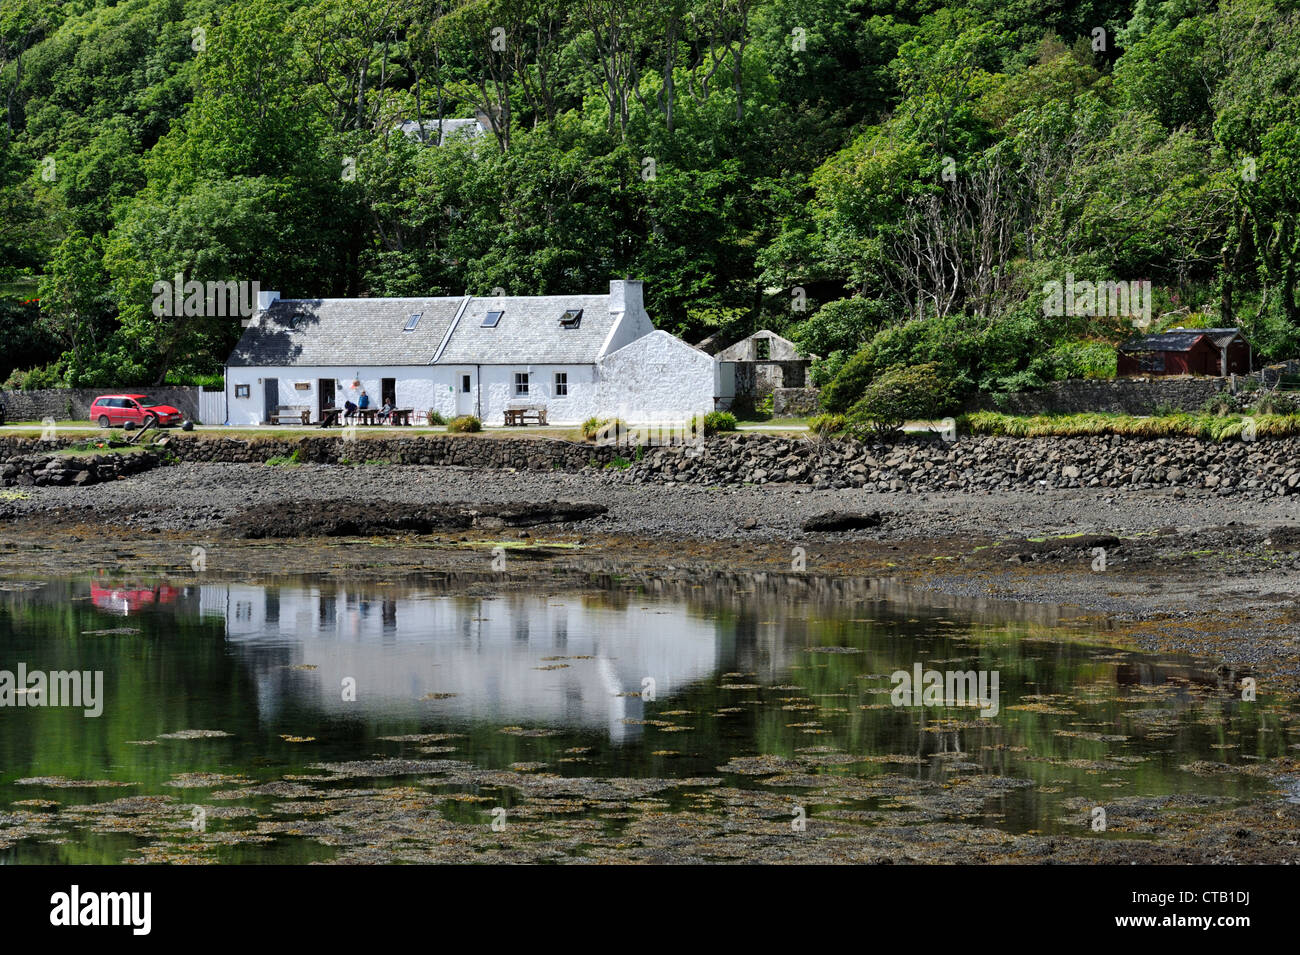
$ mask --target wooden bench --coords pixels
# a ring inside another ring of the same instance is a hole
[[[311,412],[309,406],[279,406],[271,416],[272,423],[278,424],[295,421],[304,425],[309,424]]]
[[[525,407],[507,407],[503,413],[505,426],[525,426],[529,423],[530,419],[538,425],[547,425],[546,407],[542,406],[527,406]]]

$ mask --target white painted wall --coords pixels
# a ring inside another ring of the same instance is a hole
[[[655,331],[639,338],[601,360],[596,367],[600,379],[596,391],[593,414],[602,417],[618,417],[630,423],[659,422],[684,419],[714,410],[714,396],[718,393],[717,366],[710,356],[666,332]]]
[[[502,426],[505,407],[520,402],[546,406],[549,423],[575,426],[590,417],[619,417],[634,424],[679,419],[713,410],[718,388],[718,369],[711,357],[663,331],[651,331],[610,354],[594,365],[487,365],[335,367],[228,367],[226,381],[230,425],[256,425],[264,421],[263,378],[278,378],[279,405],[310,407],[313,421],[317,420],[319,378],[334,378],[336,406],[349,399],[356,401],[364,388],[376,408],[382,404],[381,378],[394,377],[397,406],[424,412],[432,408],[447,418],[466,413],[477,413],[488,426]],[[515,374],[529,374],[528,396],[516,396]],[[567,374],[568,396],[556,395],[555,373]],[[459,392],[464,374],[471,375],[471,394]],[[236,385],[248,384],[248,398],[235,398]],[[301,381],[309,386],[303,391],[294,386]]]

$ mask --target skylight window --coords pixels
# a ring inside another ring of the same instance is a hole
[[[492,310],[487,312],[482,322],[481,327],[493,328],[497,326],[504,313],[503,310]]]
[[[410,332],[415,330],[419,323],[423,313],[412,313],[409,316],[404,329],[405,332]]]
[[[566,329],[577,329],[580,325],[583,309],[569,309],[564,312],[560,319],[561,326]]]

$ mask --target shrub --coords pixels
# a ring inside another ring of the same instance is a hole
[[[429,409],[427,412],[427,423],[430,425],[442,425],[446,424],[446,419],[441,413],[433,409]]]
[[[824,414],[814,417],[809,423],[810,430],[821,436],[830,436],[841,433],[846,429],[848,420],[844,414]]]
[[[1072,340],[1057,344],[1046,355],[1043,360],[1045,375],[1053,380],[1078,379],[1113,379],[1117,373],[1117,353],[1114,346],[1106,342],[1091,340]]]
[[[854,297],[828,302],[812,314],[793,334],[802,352],[826,356],[836,351],[856,351],[884,325],[889,316],[889,307],[879,300]]]
[[[1218,416],[1231,414],[1237,411],[1237,404],[1232,394],[1226,391],[1222,391],[1206,400],[1201,409],[1202,413]]]
[[[715,411],[705,414],[703,420],[703,427],[705,436],[711,435],[722,432],[734,432],[736,428],[736,418],[732,413],[724,411]]]
[[[940,418],[953,408],[954,400],[943,365],[931,362],[888,371],[871,382],[862,396],[850,409],[849,418],[856,424],[869,425],[879,432],[883,433],[897,430],[908,420]]]
[[[1272,392],[1263,396],[1254,403],[1252,410],[1255,414],[1282,415],[1291,415],[1296,413],[1300,408],[1292,397]]]
[[[593,416],[584,421],[581,427],[582,434],[585,440],[603,443],[617,443],[621,435],[626,434],[629,429],[627,423],[618,418],[606,419]]]
[[[2,386],[6,390],[32,390],[64,387],[65,368],[63,362],[61,360],[27,370],[13,370]]]
[[[1041,360],[1041,351],[1060,331],[1048,325],[1042,313],[1022,304],[987,323],[964,315],[951,315],[941,319],[915,320],[881,330],[859,351],[843,363],[834,378],[823,388],[822,405],[831,412],[845,412],[864,395],[869,384],[890,369],[933,363],[941,364],[946,370],[953,398],[959,399],[976,390],[992,392],[1043,386],[1049,365]]]
[[[454,433],[476,433],[482,431],[482,423],[478,417],[471,415],[463,415],[451,419],[447,424],[447,431]]]

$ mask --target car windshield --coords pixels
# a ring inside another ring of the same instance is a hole
[[[148,407],[154,405],[155,403],[151,397],[147,396],[140,396],[134,399],[141,407]]]

